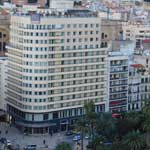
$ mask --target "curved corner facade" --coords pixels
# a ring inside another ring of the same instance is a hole
[[[84,110],[83,107],[84,103],[90,100],[94,101],[96,106],[95,108],[97,112],[105,111],[106,107],[107,95],[106,83],[107,77],[107,49],[100,47],[101,28],[100,27],[101,22],[100,18],[93,16],[83,16],[83,14],[79,17],[54,16],[50,15],[45,16],[37,14],[29,15],[31,14],[14,14],[11,18],[11,22],[10,43],[7,47],[8,53],[8,66],[7,89],[7,110],[12,117],[12,122],[23,131],[31,134],[48,133],[52,130],[61,129],[65,129],[68,124],[73,123],[74,119],[84,114]]]

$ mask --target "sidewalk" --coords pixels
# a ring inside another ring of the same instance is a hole
[[[15,145],[19,145],[22,150],[26,145],[30,145],[34,144],[37,145],[37,149],[40,150],[53,150],[56,146],[59,143],[63,141],[67,141],[66,137],[63,132],[59,133],[56,133],[52,135],[54,136],[48,135],[25,135],[15,128],[13,127],[11,127],[6,124],[0,124],[0,132],[1,130],[0,138],[4,137],[5,138],[9,140]],[[45,146],[46,144],[48,147],[49,148],[45,148]],[[44,146],[43,141],[44,140],[45,140],[45,144]],[[8,133],[7,134],[4,132],[8,131]]]

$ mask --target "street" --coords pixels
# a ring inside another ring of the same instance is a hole
[[[71,136],[67,136],[66,137],[65,132],[55,133],[51,136],[52,135],[25,135],[19,131],[19,130],[14,127],[10,127],[10,126],[4,123],[1,123],[0,126],[0,132],[1,130],[0,138],[5,138],[11,141],[11,143],[15,146],[19,145],[20,150],[23,150],[24,147],[28,145],[37,145],[37,150],[54,150],[57,144],[61,143],[62,142],[67,142],[71,144],[72,148],[72,150],[75,150],[75,146],[76,142],[72,141],[73,135]],[[0,150],[2,150],[4,149],[2,144],[0,144]],[[85,145],[87,144],[87,140],[84,140]]]

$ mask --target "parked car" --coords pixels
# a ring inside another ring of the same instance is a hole
[[[106,141],[108,142],[104,142],[104,145],[112,145],[112,142],[110,141]]]
[[[85,139],[89,139],[89,135],[85,135],[84,139],[85,137]]]
[[[68,131],[64,134],[67,136],[73,135],[73,132],[72,131]]]
[[[6,144],[7,143],[7,139],[2,137],[0,140],[0,141],[2,144]]]
[[[79,141],[81,138],[79,134],[77,136],[76,134],[73,138],[73,141]]]
[[[26,150],[36,150],[37,148],[37,146],[35,145],[28,145],[23,149]]]
[[[7,146],[13,145],[12,144],[10,140],[6,140],[6,142]]]

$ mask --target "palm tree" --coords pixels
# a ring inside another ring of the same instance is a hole
[[[76,128],[79,132],[80,130],[81,136],[81,150],[83,150],[83,143],[84,135],[87,131],[88,133],[87,121],[83,118],[81,118],[81,119],[77,121],[76,126]]]
[[[56,150],[71,150],[71,148],[70,144],[66,142],[64,142],[60,143],[60,144],[56,146]]]
[[[110,113],[103,113],[99,115],[98,116],[97,121],[98,119],[96,129],[98,132],[99,133],[106,136],[107,138],[111,139],[115,136],[116,132],[116,122],[114,118],[113,119]]]
[[[84,104],[85,114],[86,115],[90,114],[91,112],[95,112],[95,106],[93,101],[88,101],[90,102],[87,102]]]
[[[124,146],[122,142],[114,142],[111,146],[111,150],[127,150],[129,149],[125,146]]]
[[[143,130],[146,132],[145,137],[146,143],[150,150],[150,141],[149,143],[150,139],[150,118],[147,118],[143,123]]]
[[[142,109],[142,114],[143,112],[144,118],[142,124],[143,129],[146,133],[145,132],[145,137],[146,143],[150,150],[150,141],[149,143],[150,139],[150,100],[145,100],[144,103],[144,105]]]
[[[141,126],[144,119],[145,121],[143,113],[139,112],[129,112],[125,114],[125,118],[123,119],[127,119],[127,120],[132,128],[135,130],[142,129]]]
[[[86,102],[84,106],[85,112],[85,117],[89,125],[90,137],[92,137],[93,140],[94,134],[94,129],[96,125],[97,119],[97,113],[95,111],[95,106],[93,101],[89,101],[87,104]]]
[[[129,132],[123,139],[123,143],[127,148],[128,146],[128,150],[142,150],[144,148],[145,144],[145,142],[143,136],[140,132],[136,131],[131,131],[133,132]]]
[[[98,136],[94,138],[92,142],[92,144],[93,142],[92,147],[93,145],[92,150],[103,150],[104,149],[104,145],[105,137],[101,136]]]

